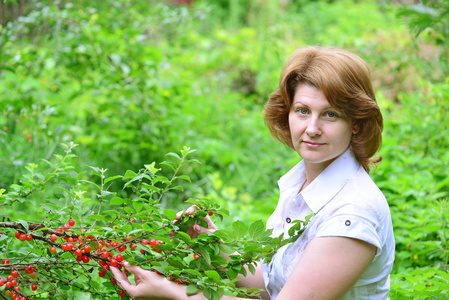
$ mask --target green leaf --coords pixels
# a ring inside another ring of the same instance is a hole
[[[251,264],[246,265],[248,266],[248,270],[253,274],[251,275],[255,275],[256,270],[253,264],[249,263]]]
[[[229,268],[227,272],[227,275],[230,280],[231,278],[231,280],[236,278],[238,274],[239,273],[235,272],[232,268]]]
[[[230,245],[221,243],[219,246],[220,250],[225,253],[228,254],[230,254],[236,251],[236,248],[231,246]]]
[[[217,271],[211,270],[207,270],[209,271],[205,271],[205,275],[210,278],[214,280],[216,282],[220,282],[221,280],[221,278]]]
[[[185,175],[179,175],[181,176],[177,176],[173,179],[181,179],[191,182],[191,180],[189,176]]]
[[[194,275],[198,277],[202,277],[201,273],[199,271],[192,269],[186,269],[182,270],[182,273],[185,273]]]
[[[165,155],[170,156],[171,156],[176,158],[181,161],[182,159],[178,154],[171,152],[170,152]]]
[[[28,231],[29,230],[28,223],[27,221],[21,220],[16,220],[24,227],[25,231]]]
[[[78,172],[76,179],[77,180],[78,180],[82,179],[86,172],[87,171],[83,171],[79,173]]]
[[[247,232],[247,227],[242,221],[238,220],[237,221],[233,223],[233,234],[235,235],[236,239],[239,239],[243,237]]]
[[[120,205],[125,203],[128,201],[125,199],[123,199],[119,197],[115,197],[110,200],[110,205]]]
[[[198,289],[196,283],[192,283],[188,285],[186,289],[186,294],[189,295],[194,295],[198,293]]]
[[[127,225],[122,226],[121,229],[126,232],[128,233],[133,229],[131,225],[127,224]]]
[[[176,212],[173,210],[169,209],[165,209],[163,212],[166,217],[170,220],[172,221],[176,219]]]
[[[138,201],[133,201],[133,204],[132,202],[134,209],[137,211],[135,212],[139,212],[142,208],[144,204],[145,203]]]
[[[118,175],[116,176],[110,177],[104,180],[104,184],[105,184],[113,180],[115,180],[119,178],[121,178],[124,176]]]
[[[188,234],[184,233],[186,232],[178,231],[175,237],[176,238],[180,239],[181,240],[182,240],[188,244],[190,244],[191,240],[191,238]]]
[[[202,257],[203,257],[207,264],[209,265],[211,264],[211,260],[210,255],[206,248],[204,247],[200,247],[199,249]]]
[[[263,222],[262,220],[258,220],[256,221],[250,225],[249,230],[249,235],[252,240],[258,240],[261,235],[262,237],[263,232],[265,231],[265,227]]]
[[[128,179],[131,179],[137,176],[138,175],[134,172],[130,170],[127,170],[125,173],[125,174],[122,179],[124,180]]]
[[[143,178],[144,174],[140,174],[130,180],[124,185],[123,189],[124,189],[129,185],[134,182],[139,180]]]
[[[92,175],[97,175],[95,176],[101,177],[101,173],[103,173],[97,168],[99,167],[89,166],[84,166],[89,168],[92,169],[93,173],[92,171]]]

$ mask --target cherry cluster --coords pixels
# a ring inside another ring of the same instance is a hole
[[[69,252],[75,255],[77,262],[88,264],[93,259],[98,262],[98,268],[100,269],[98,273],[99,277],[105,277],[110,267],[116,267],[122,270],[123,266],[122,263],[124,259],[121,253],[113,256],[113,251],[124,252],[127,248],[127,243],[133,240],[133,237],[127,237],[124,242],[96,240],[91,234],[85,236],[74,234],[66,234],[73,231],[72,227],[76,224],[74,220],[70,219],[67,224],[63,224],[63,228],[57,228],[53,234],[46,238],[35,234],[26,234],[20,231],[15,232],[15,238],[22,242],[26,241],[30,242],[33,240],[33,236],[45,241],[52,245],[48,250],[52,254],[59,254],[62,252]],[[10,259],[2,259],[3,269],[10,267],[11,271],[9,275],[4,279],[0,277],[0,296],[3,289],[4,295],[9,296],[14,300],[21,300],[28,299],[22,293],[19,284],[21,279],[26,279],[20,271],[24,271],[30,278],[22,281],[27,282],[36,278],[36,266],[43,263],[38,261],[25,267],[23,263],[10,263]],[[149,244],[153,248],[163,242],[151,240],[149,241],[143,240],[142,244]],[[37,291],[39,287],[37,283],[32,283],[30,287],[32,291]],[[121,297],[126,297],[126,292],[122,290],[118,290],[117,294]],[[110,279],[111,284],[116,285],[117,283],[111,274]],[[131,244],[131,249],[135,249],[138,246]],[[80,233],[86,233],[86,230],[81,228]],[[160,253],[161,249],[153,249]],[[93,245],[94,252],[91,245]]]
[[[115,279],[109,271],[112,266],[122,270],[124,261],[123,252],[129,248],[132,250],[139,250],[144,257],[150,250],[160,254],[164,251],[159,246],[164,244],[162,241],[154,239],[144,239],[145,235],[139,237],[127,236],[124,238],[110,238],[104,239],[91,235],[84,229],[74,228],[76,221],[70,218],[67,223],[62,226],[55,229],[46,229],[43,235],[38,234],[31,229],[27,232],[21,227],[14,234],[15,238],[21,242],[30,242],[34,240],[38,242],[43,241],[49,244],[48,253],[49,258],[53,257],[57,262],[65,252],[73,255],[70,264],[75,267],[76,264],[87,264],[96,267],[100,278],[108,277],[110,283],[116,287],[117,294],[121,297],[126,297],[126,292],[118,287]],[[39,268],[51,264],[49,260],[46,264],[43,260],[26,263],[22,261],[14,263],[10,263],[10,258],[2,259],[3,266],[0,270],[11,270],[9,275],[4,279],[0,277],[0,299],[3,294],[14,300],[20,300],[29,299],[28,296],[35,296],[40,292],[44,293],[45,287],[41,289],[40,285],[45,285],[44,275],[41,274],[41,280],[36,280],[36,270],[39,275]],[[175,281],[179,284],[189,284],[179,278],[174,278],[166,276],[168,280]],[[24,293],[20,290],[26,286],[30,287],[31,291],[36,293]],[[197,260],[200,256],[193,252],[193,259]],[[165,275],[156,270],[152,270],[161,275]],[[209,215],[214,214],[209,211]],[[134,222],[133,218],[129,221]]]

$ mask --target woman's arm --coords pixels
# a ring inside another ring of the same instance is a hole
[[[312,299],[339,299],[346,294],[357,281],[374,257],[377,249],[375,246],[363,241],[355,239],[343,237],[320,237],[312,240],[307,246],[304,252],[278,296],[276,300],[288,300],[295,299],[299,300]]]
[[[117,281],[122,288],[126,290],[131,297],[137,300],[203,300],[207,299],[201,291],[195,295],[187,296],[186,291],[186,286],[169,281],[164,277],[156,274],[156,273],[144,270],[137,266],[132,266],[125,262],[125,266],[126,270],[133,274],[136,282],[136,285],[131,284],[125,274],[114,267],[110,269],[113,273]],[[242,300],[245,298],[241,298],[229,296],[222,296],[222,300]]]

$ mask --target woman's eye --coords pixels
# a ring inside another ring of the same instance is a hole
[[[333,112],[327,112],[326,115],[327,117],[332,118],[336,117],[337,115]]]
[[[299,110],[298,108],[298,112],[301,114],[307,114],[308,113],[307,109],[304,108],[300,108]]]

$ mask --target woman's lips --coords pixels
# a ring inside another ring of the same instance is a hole
[[[326,144],[324,143],[320,143],[305,141],[302,142],[308,147],[311,148],[318,148]]]

